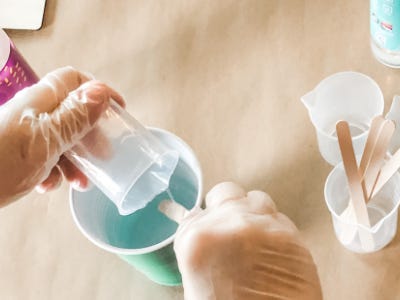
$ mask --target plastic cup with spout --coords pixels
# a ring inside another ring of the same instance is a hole
[[[341,160],[340,152],[335,127],[337,122],[341,120],[347,121],[350,126],[355,155],[360,155],[364,149],[369,127],[373,118],[383,113],[384,105],[384,101],[382,93],[379,87],[375,81],[369,77],[363,74],[355,72],[342,72],[331,75],[323,80],[311,91],[300,98],[308,111],[311,121],[315,128],[320,152],[323,158],[331,165],[337,165]]]

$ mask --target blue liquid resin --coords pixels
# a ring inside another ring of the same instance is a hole
[[[124,216],[119,215],[117,208],[104,194],[96,199],[98,205],[104,205],[106,211],[99,225],[105,230],[102,235],[104,239],[108,244],[119,248],[132,249],[137,249],[151,246],[157,244],[171,236],[176,232],[178,225],[163,214],[158,210],[159,203],[163,200],[171,198],[166,191],[157,196],[144,208],[130,215]],[[188,165],[180,159],[176,168],[170,179],[169,190],[176,202],[190,210],[195,204],[198,193],[198,185],[196,175]]]

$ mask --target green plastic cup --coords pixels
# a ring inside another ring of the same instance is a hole
[[[173,243],[178,224],[172,221],[158,210],[158,204],[163,200],[171,198],[166,192],[159,195],[144,208],[130,215],[124,216],[120,215],[114,204],[98,188],[94,187],[88,191],[82,192],[70,189],[70,204],[73,218],[79,229],[88,239],[99,247],[109,252],[114,253],[143,273],[151,280],[162,285],[174,286],[182,283],[181,277],[173,248]],[[168,146],[178,151],[180,156],[177,166],[170,180],[169,191],[175,200],[189,210],[200,206],[202,201],[202,172],[198,161],[192,149],[178,137],[166,131],[160,129],[150,128],[150,131]],[[127,158],[127,163],[134,163],[135,157]]]

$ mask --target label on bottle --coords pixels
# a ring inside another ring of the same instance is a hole
[[[400,0],[371,0],[370,5],[370,24],[371,36],[379,46],[385,49],[392,51],[400,51]]]

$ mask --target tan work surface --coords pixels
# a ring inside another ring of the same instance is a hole
[[[399,236],[385,249],[375,254],[357,255],[345,250],[335,237],[329,213],[324,203],[323,186],[331,167],[320,157],[314,130],[300,98],[325,77],[336,72],[350,70],[365,73],[377,81],[384,93],[387,112],[393,95],[400,92],[400,72],[382,65],[373,58],[369,46],[369,2],[364,0],[345,1],[305,0],[212,1],[104,0],[48,1],[44,26],[39,32],[8,31],[16,45],[41,76],[58,66],[71,65],[90,72],[114,87],[126,97],[128,111],[144,124],[164,128],[182,137],[195,151],[201,163],[204,174],[205,192],[219,181],[232,180],[242,184],[247,189],[260,189],[269,192],[280,210],[288,215],[298,226],[317,263],[326,300],[387,300],[400,299],[400,251]],[[117,257],[98,248],[85,239],[74,224],[69,209],[67,184],[57,191],[43,196],[33,192],[18,203],[0,210],[0,299],[164,299],[183,299],[182,288],[159,287]]]

